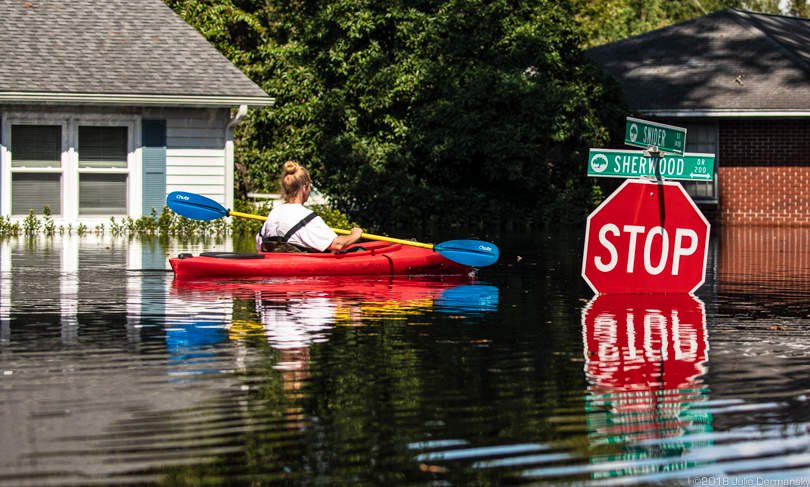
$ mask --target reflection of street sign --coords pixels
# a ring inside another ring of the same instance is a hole
[[[625,144],[636,147],[646,148],[657,147],[659,151],[682,155],[685,150],[686,135],[687,129],[665,124],[627,117],[626,121]]]
[[[706,434],[713,430],[713,418],[706,405],[709,390],[704,381],[709,357],[709,344],[703,303],[693,296],[685,294],[667,295],[603,295],[595,297],[582,311],[582,326],[584,366],[588,386],[585,401],[589,439],[592,448],[604,444],[635,444],[634,448],[604,459],[606,469],[596,469],[594,479],[632,474],[626,471],[637,466],[632,461],[645,459],[668,450],[676,457],[685,448],[708,447]],[[689,462],[678,462],[672,469],[688,469],[700,462],[696,458]],[[644,445],[649,438],[656,441]]]
[[[715,154],[691,153],[686,153],[682,155],[668,155],[661,157],[649,157],[644,155],[644,151],[629,150],[595,149],[591,148],[589,154],[588,175],[598,177],[612,177],[635,178],[648,177],[675,180],[706,181],[713,181],[715,158]]]
[[[582,276],[596,294],[681,293],[692,293],[704,282],[710,225],[680,184],[675,182],[654,182],[639,180],[627,180],[588,216],[587,220],[582,269]]]

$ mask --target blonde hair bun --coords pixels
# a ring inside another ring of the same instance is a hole
[[[291,160],[287,160],[283,165],[283,171],[285,175],[292,174],[296,173],[298,170],[300,166],[297,162]]]
[[[310,185],[311,181],[309,173],[305,168],[295,161],[289,160],[282,165],[283,173],[280,181],[280,185],[283,199],[288,203],[294,200],[299,193],[306,187]],[[303,199],[306,200],[306,194]]]

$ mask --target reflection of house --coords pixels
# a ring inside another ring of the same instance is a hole
[[[233,192],[233,128],[250,106],[269,106],[273,100],[212,47],[207,41],[160,0],[129,2],[39,0],[30,2],[1,0],[0,5],[0,43],[4,48],[0,87],[0,215],[24,216],[33,208],[39,215],[46,204],[58,221],[91,223],[117,216],[141,217],[153,208],[162,209],[166,192],[179,188],[204,194],[230,206]]]
[[[203,316],[224,332],[224,324],[230,322],[233,306],[229,299],[200,304],[170,295],[165,288],[172,280],[168,273],[142,271],[162,268],[167,250],[159,240],[119,239],[91,234],[86,236],[40,237],[33,246],[30,239],[5,238],[0,244],[0,352],[2,356],[3,404],[0,413],[0,478],[14,478],[13,485],[48,484],[42,477],[54,477],[56,484],[116,483],[133,470],[133,458],[165,439],[177,411],[190,411],[234,387],[232,380],[206,381],[204,387],[189,387],[183,383],[203,373],[234,367],[229,355],[182,360],[192,354],[211,352],[204,346],[177,348],[177,336]],[[124,434],[130,459],[121,458],[121,449],[108,446],[122,438],[121,429],[139,421],[139,438]],[[174,462],[188,463],[188,458],[162,456],[160,462],[164,470]],[[62,413],[55,415],[35,414],[59,404],[71,404],[70,409],[58,407]],[[47,452],[61,452],[55,464],[43,464]],[[89,437],[96,438],[101,446],[90,453]],[[43,360],[31,345],[46,350],[47,360]],[[153,379],[162,375],[162,386],[153,388]],[[32,376],[43,379],[30,388]],[[138,482],[158,483],[158,475],[153,479]]]
[[[688,183],[688,189],[703,206],[717,206],[719,221],[727,223],[768,224],[810,224],[810,198],[806,188],[810,178],[810,19],[753,13],[739,10],[727,9],[683,23],[591,49],[586,54],[618,81],[626,96],[627,103],[644,117],[688,128],[687,151],[717,153],[717,169],[715,183]]]

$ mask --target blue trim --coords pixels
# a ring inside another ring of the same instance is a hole
[[[3,169],[2,150],[0,150],[0,203],[2,200],[2,177]],[[0,147],[1,149],[3,143],[2,118],[0,118]],[[9,208],[9,213],[11,213],[10,210]]]
[[[160,214],[165,204],[166,190],[166,120],[142,120],[142,213],[145,217],[150,215],[153,208]]]

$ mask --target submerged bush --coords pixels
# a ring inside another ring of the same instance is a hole
[[[108,225],[100,224],[91,229],[96,235],[110,235],[116,237],[132,236],[145,237],[173,237],[185,241],[199,238],[251,235],[257,234],[264,220],[239,217],[224,218],[208,221],[194,220],[178,215],[165,206],[159,215],[154,208],[150,215],[134,219],[130,217],[112,217]],[[32,209],[21,222],[12,222],[8,216],[0,216],[0,239],[22,235],[31,237],[40,234],[47,236],[59,235],[86,235],[90,230],[86,224],[80,223],[74,228],[71,224],[55,226],[49,207],[45,207],[41,219]],[[348,228],[353,226],[346,215],[325,205],[313,205],[311,209],[324,219],[329,226],[337,228]],[[266,217],[272,207],[272,202],[255,203],[247,200],[237,200],[235,204],[235,211]]]

